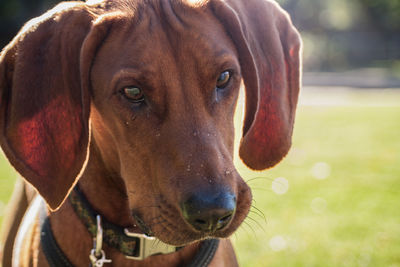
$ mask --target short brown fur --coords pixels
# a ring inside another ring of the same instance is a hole
[[[241,81],[245,84],[246,104],[243,133],[239,152],[242,159],[250,168],[259,170],[271,167],[280,161],[289,150],[300,83],[300,38],[286,13],[274,2],[267,0],[217,0],[199,1],[147,0],[109,0],[101,2],[71,2],[62,4],[40,17],[28,23],[0,55],[0,143],[10,162],[28,183],[32,185],[49,205],[52,229],[61,249],[75,266],[87,266],[92,239],[66,199],[73,187],[78,184],[94,208],[106,219],[123,227],[131,227],[135,224],[134,215],[141,217],[157,238],[166,243],[187,247],[173,254],[151,257],[142,261],[127,260],[120,252],[105,246],[106,255],[113,260],[112,266],[186,266],[197,250],[199,241],[209,237],[223,239],[210,266],[237,266],[237,261],[229,237],[247,216],[251,203],[251,191],[233,166],[234,138],[233,117]],[[184,220],[180,206],[183,201],[200,190],[227,190],[236,196],[236,212],[228,226],[212,233],[199,232]],[[33,218],[27,242],[18,257],[21,266],[48,266],[40,246],[37,219]],[[30,185],[26,184],[16,193],[17,205],[8,217],[20,220],[29,203],[25,196]],[[6,244],[3,257],[3,267],[10,266],[16,230],[9,226],[2,242]],[[145,95],[145,102],[133,103],[124,96],[123,89],[130,86],[140,87]],[[232,74],[228,86],[222,90],[215,89],[219,74],[227,70]]]

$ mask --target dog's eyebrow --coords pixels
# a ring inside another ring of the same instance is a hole
[[[205,64],[212,68],[215,72],[221,71],[221,68],[230,68],[234,67],[239,66],[239,63],[235,54],[224,49],[217,52],[214,57],[210,57],[205,60]]]
[[[233,56],[232,53],[227,52],[226,50],[223,50],[217,53],[216,54],[215,58],[213,59],[220,61],[225,61],[232,60]]]
[[[236,57],[231,53],[224,52],[222,53],[216,57],[216,60],[225,64],[237,64],[238,62]]]
[[[215,53],[216,58],[220,59],[227,58],[232,58],[233,56],[231,52],[226,49],[223,48],[219,50]]]
[[[109,87],[115,89],[117,89],[121,82],[128,82],[130,81],[134,83],[134,82],[138,82],[142,81],[144,77],[153,77],[154,74],[155,76],[155,72],[147,69],[143,67],[134,68],[130,67],[132,68],[126,68],[119,70],[115,75],[114,73],[113,77],[110,82]]]

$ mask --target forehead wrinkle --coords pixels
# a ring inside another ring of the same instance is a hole
[[[150,71],[156,72],[150,69],[158,62],[156,61],[149,62],[153,59],[158,58],[162,58],[162,55],[165,55],[165,47],[163,44],[163,32],[159,30],[160,28],[160,22],[152,8],[144,9],[140,19],[133,20],[120,30],[115,30],[120,31],[120,35],[118,43],[123,44],[119,49],[119,52],[122,56],[121,60],[130,66],[137,66],[141,68],[146,68]]]
[[[228,41],[218,41],[223,38],[216,38],[212,35],[207,35],[203,33],[189,33],[185,37],[189,39],[188,42],[183,41],[183,45],[177,49],[182,52],[179,55],[179,61],[185,62],[184,63],[183,69],[193,68],[198,75],[198,79],[207,78],[213,78],[217,73],[215,72],[223,71],[219,68],[224,68],[231,64],[236,64],[235,50],[232,44],[232,47]]]
[[[201,6],[192,6],[184,1],[182,2],[161,0],[153,1],[152,0],[146,1],[141,0],[136,8],[136,12],[142,18],[134,21],[134,32],[138,37],[133,39],[144,39],[149,42],[150,46],[158,42],[158,46],[164,52],[166,50],[175,54],[175,60],[180,61],[179,56],[183,53],[180,53],[183,49],[196,52],[198,50],[205,52],[214,52],[217,47],[216,42],[209,41],[216,39],[220,36],[225,34],[224,29],[211,13]],[[210,24],[205,28],[204,24]],[[219,55],[211,55],[216,58]],[[162,39],[163,43],[160,43]]]
[[[178,5],[176,1],[172,1],[170,9],[175,11],[172,15],[177,17],[177,20],[181,23],[170,23],[166,26],[169,39],[173,48],[179,52],[176,54],[180,55],[179,51],[183,50],[187,50],[195,52],[199,50],[201,59],[204,59],[204,55],[208,55],[209,58],[215,58],[221,55],[220,49],[231,48],[234,44],[226,45],[231,40],[227,35],[223,26],[210,11],[202,6],[188,6],[183,2]]]
[[[165,15],[161,16],[157,14],[161,12],[158,5],[139,5],[136,10],[141,14],[141,19],[131,21],[127,26],[115,25],[122,28],[122,35],[120,39],[121,43],[125,43],[120,59],[129,67],[138,65],[154,75],[158,72],[165,72],[167,77],[174,77],[174,72],[185,73],[191,70],[198,74],[208,74],[200,72],[214,72],[229,60],[230,55],[232,55],[233,44],[229,45],[230,38],[224,38],[226,35],[222,26],[214,17],[214,16],[201,8],[187,7],[176,8],[174,13],[169,12],[169,16],[174,16],[182,12],[189,12],[194,13],[187,16],[182,16],[185,20],[185,24],[191,24],[191,27],[178,27],[176,23],[165,23]],[[159,5],[165,4],[165,1],[159,1]],[[179,77],[179,81],[185,78]],[[170,11],[174,8],[170,6]]]
[[[223,27],[213,15],[205,9],[200,7],[169,7],[169,9],[160,9],[160,5],[165,5],[167,1],[159,1],[155,5],[152,0],[152,5],[138,5],[135,13],[140,13],[140,19],[132,19],[128,25],[117,31],[123,31],[120,40],[125,44],[119,59],[124,67],[143,69],[143,73],[152,77],[148,83],[157,91],[173,90],[175,97],[183,97],[187,92],[186,86],[198,87],[195,93],[204,96],[205,85],[216,78],[217,73],[223,65],[230,61],[229,57],[232,53],[233,44],[230,46],[230,38],[226,38],[226,34]],[[170,19],[169,23],[165,20],[168,15]]]
[[[110,82],[110,88],[116,88],[116,86],[119,82],[124,81],[130,81],[134,82],[134,81],[138,82],[142,84],[150,84],[150,81],[151,77],[155,77],[156,73],[155,71],[150,68],[148,68],[148,66],[143,65],[141,66],[131,66],[128,68],[123,68],[115,73],[112,78]],[[131,84],[134,85],[136,84]]]

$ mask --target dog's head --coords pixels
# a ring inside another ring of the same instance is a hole
[[[232,163],[234,140],[233,118],[240,84],[244,81],[246,96],[246,107],[239,155],[250,168],[260,170],[273,166],[283,158],[289,149],[299,88],[300,64],[300,39],[287,14],[274,2],[261,0],[155,1],[113,1],[61,4],[41,17],[30,22],[3,51],[0,58],[0,78],[1,100],[0,113],[1,145],[10,162],[42,195],[52,209],[59,207],[85,169],[90,154],[99,153],[109,171],[120,177],[125,185],[130,208],[146,222],[163,214],[164,221],[151,227],[152,232],[163,241],[179,245],[210,236],[226,237],[236,229],[247,215],[251,201],[251,192]],[[89,142],[95,143],[96,152],[89,149]],[[180,230],[172,233],[171,228]]]

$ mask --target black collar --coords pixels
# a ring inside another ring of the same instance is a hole
[[[143,255],[146,239],[141,238],[142,235],[130,234],[125,232],[125,229],[103,219],[103,240],[107,245],[116,249],[129,258],[136,259],[142,259],[148,256],[159,254],[157,251],[153,254]],[[73,266],[59,247],[52,233],[50,222],[43,207],[41,219],[41,244],[45,255],[51,267],[73,267]],[[69,200],[78,216],[83,222],[91,235],[95,237],[97,232],[96,219],[97,214],[93,209],[81,191],[76,186],[69,196]],[[201,242],[200,248],[189,266],[190,267],[202,267],[208,266],[214,256],[219,244],[219,239],[209,239]],[[175,251],[180,250],[177,247]],[[168,252],[174,252],[172,249]],[[161,241],[157,240],[157,243]]]

